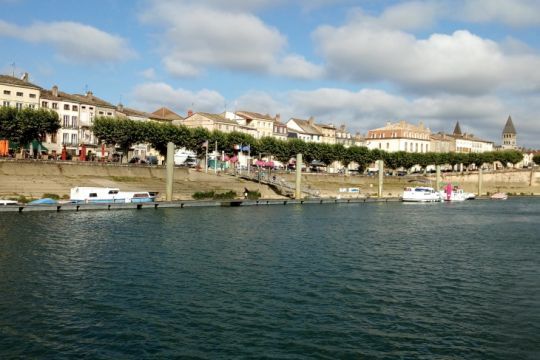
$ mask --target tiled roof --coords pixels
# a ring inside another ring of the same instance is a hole
[[[215,122],[224,123],[226,124],[237,125],[237,123],[235,121],[227,119],[221,115],[217,114],[206,113],[202,112],[198,112],[194,114],[198,114],[201,116],[205,117],[214,121]]]
[[[319,135],[323,135],[316,127],[307,120],[292,118],[292,119],[305,133],[310,134]]]
[[[262,114],[254,112],[244,111],[237,111],[235,114],[238,116],[242,117],[249,120],[256,119],[271,121],[275,121],[273,120],[275,119],[268,114]]]
[[[115,109],[115,106],[108,102],[95,96],[90,92],[86,95],[76,94],[72,94],[82,103],[83,103],[96,106],[105,107],[113,109]]]
[[[81,101],[76,97],[70,94],[69,94],[59,91],[57,96],[55,96],[51,90],[41,90],[41,99],[51,100],[56,101],[68,101],[77,103],[81,103]]]
[[[462,135],[462,132],[460,126],[459,121],[457,121],[456,124],[453,134],[456,135]]]
[[[159,117],[164,120],[172,120],[170,121],[177,120],[183,120],[183,117],[177,114],[171,110],[165,107],[162,107],[151,113],[151,115],[154,115]]]
[[[147,113],[142,111],[126,107],[117,107],[116,110],[122,114],[126,115],[127,116],[135,116],[149,118],[150,116],[151,115]]]
[[[503,134],[517,134],[516,130],[513,123],[511,116],[509,116],[503,130]]]
[[[2,84],[6,84],[18,86],[31,88],[41,90],[41,87],[29,82],[12,76],[6,75],[0,75],[0,83]]]

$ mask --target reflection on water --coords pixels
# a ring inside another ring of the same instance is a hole
[[[77,357],[103,358],[180,357],[226,358],[235,357],[347,358],[535,358],[540,351],[540,245],[537,228],[540,217],[540,201],[533,199],[512,199],[505,202],[474,201],[456,204],[422,204],[416,207],[398,203],[143,210],[139,211],[99,211],[70,213],[5,214],[0,219],[0,358],[40,358]]]

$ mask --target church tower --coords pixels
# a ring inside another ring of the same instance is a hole
[[[511,116],[509,116],[506,123],[502,133],[502,148],[505,149],[517,149],[517,133],[514,126]]]

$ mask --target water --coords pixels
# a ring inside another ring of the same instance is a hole
[[[268,358],[291,359],[325,358],[408,359],[536,359],[540,358],[540,201],[536,199],[513,199],[506,201],[475,201],[458,204],[380,204],[277,206],[229,208],[169,209],[107,212],[2,214],[0,218],[0,358],[112,358],[117,359],[164,358]]]

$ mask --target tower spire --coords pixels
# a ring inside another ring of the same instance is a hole
[[[453,130],[453,135],[460,135],[461,137],[462,133],[460,126],[459,121],[457,121],[455,127],[454,132]]]

